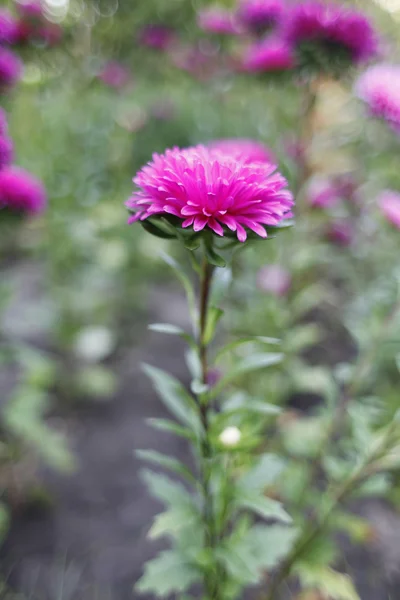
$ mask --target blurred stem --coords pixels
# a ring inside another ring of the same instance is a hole
[[[300,193],[308,179],[312,174],[312,168],[306,151],[311,147],[314,135],[313,116],[317,99],[318,87],[318,81],[310,80],[304,85],[304,89],[300,114],[299,119],[300,131],[299,135],[300,139],[300,149],[301,155],[300,162],[299,177],[297,183],[297,195]]]
[[[212,447],[209,437],[209,405],[207,399],[207,394],[200,394],[197,399],[203,427],[203,438],[200,448],[200,468],[201,486],[203,497],[203,517],[205,530],[204,543],[205,550],[212,552],[218,542],[212,493],[210,484],[212,453]],[[201,368],[201,375],[202,383],[207,384],[208,368],[207,344],[205,340],[205,335],[207,323],[213,268],[204,255],[201,267],[200,274],[199,332],[198,337],[198,345]],[[210,600],[222,600],[220,584],[217,571],[206,569],[204,575],[204,588]]]

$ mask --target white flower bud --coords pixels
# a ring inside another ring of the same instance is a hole
[[[238,428],[234,426],[230,426],[223,430],[219,437],[220,442],[225,446],[229,447],[233,447],[237,445],[240,441],[242,436],[241,432]]]

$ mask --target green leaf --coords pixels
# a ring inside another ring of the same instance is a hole
[[[318,417],[302,418],[286,424],[282,432],[284,446],[287,452],[295,456],[313,457],[317,455],[326,436],[327,428],[327,422]]]
[[[0,502],[0,543],[2,543],[6,536],[9,528],[10,522],[10,513],[8,509],[4,503]]]
[[[172,239],[176,238],[176,235],[168,232],[158,225],[148,219],[139,222],[145,230],[149,233],[157,237],[164,239]]]
[[[231,284],[232,280],[232,271],[229,267],[221,268],[216,268],[214,269],[212,281],[211,298],[210,298],[212,305],[217,306],[224,298]]]
[[[154,387],[164,404],[176,418],[196,432],[199,433],[201,429],[201,422],[199,418],[195,401],[178,380],[164,371],[144,363],[143,369],[148,376],[152,381]]]
[[[141,470],[141,477],[147,485],[150,494],[155,498],[159,500],[167,506],[181,505],[184,502],[193,506],[193,500],[192,498],[183,485],[175,481],[163,474],[153,472],[147,469]]]
[[[226,262],[224,258],[217,253],[211,245],[205,244],[205,251],[207,259],[207,260],[211,265],[222,268],[226,266]]]
[[[189,310],[193,323],[197,322],[196,302],[194,290],[191,282],[187,275],[184,272],[182,268],[172,257],[165,253],[162,253],[161,255],[163,259],[174,272],[176,276],[181,283],[186,293],[188,304]]]
[[[161,553],[154,559],[146,563],[144,574],[135,586],[136,591],[140,593],[150,593],[155,594],[160,597],[165,597],[174,592],[183,592],[189,588],[200,579],[200,572],[191,564],[178,552],[172,550],[168,550]]]
[[[246,412],[246,413],[251,412],[267,415],[278,415],[283,411],[279,406],[273,405],[264,401],[252,398],[243,392],[237,392],[227,401],[223,405],[223,411],[222,415],[226,417],[233,415],[237,413]]]
[[[220,380],[209,393],[210,398],[213,398],[219,395],[225,387],[234,381],[237,377],[274,365],[279,364],[282,360],[284,355],[281,353],[265,353],[261,354],[254,354],[246,357],[238,362],[233,369]]]
[[[187,333],[181,328],[172,324],[162,323],[149,324],[148,329],[155,332],[162,333],[169,335],[176,335],[180,337],[186,341],[191,347],[196,347],[195,343],[191,335]]]
[[[290,523],[292,520],[289,514],[284,509],[281,503],[268,497],[263,495],[259,492],[246,491],[244,488],[239,491],[237,489],[236,506],[250,510],[262,517],[266,519],[272,519],[280,521],[284,523]]]
[[[197,529],[202,527],[200,520],[200,513],[194,509],[194,507],[188,503],[175,504],[175,505],[166,511],[157,515],[154,519],[153,524],[148,534],[149,539],[156,539],[160,537],[167,536],[174,538],[186,534],[185,530],[188,528]]]
[[[300,325],[290,329],[285,341],[285,346],[289,352],[297,353],[315,344],[321,340],[322,332],[320,326],[315,323],[308,323],[310,324]]]
[[[140,459],[159,465],[176,473],[184,477],[192,482],[196,481],[189,469],[182,463],[176,459],[152,450],[136,450],[135,453]]]
[[[305,392],[311,392],[323,396],[328,401],[332,403],[336,399],[338,392],[337,386],[329,369],[322,367],[309,367],[300,362],[296,367],[291,370],[291,374],[293,381],[293,385],[296,391]]]
[[[208,311],[207,321],[204,334],[204,342],[207,346],[211,342],[214,336],[216,327],[219,321],[224,314],[223,310],[215,306],[211,306]]]
[[[276,455],[267,453],[262,455],[258,460],[255,466],[239,479],[238,483],[240,487],[246,490],[262,490],[276,481],[286,467],[286,462],[281,458]]]
[[[193,348],[189,348],[185,353],[185,358],[189,371],[191,375],[194,380],[201,381],[202,375],[202,368],[198,350]]]
[[[146,420],[149,425],[155,429],[162,431],[168,432],[181,437],[194,441],[196,438],[191,430],[179,425],[173,421],[166,419],[162,419],[150,418]]]
[[[281,343],[280,339],[262,336],[247,336],[249,337],[242,338],[238,340],[235,340],[229,343],[219,350],[214,361],[217,362],[227,353],[232,351],[241,346],[245,344],[252,343],[264,344],[269,345],[277,345]]]
[[[308,589],[317,590],[330,600],[361,600],[349,576],[335,571],[327,567],[311,567],[307,565],[301,564],[295,568],[296,573],[300,579],[302,587]]]

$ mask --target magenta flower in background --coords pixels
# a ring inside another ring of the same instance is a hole
[[[15,43],[16,39],[17,27],[17,22],[8,10],[4,9],[0,9],[0,44],[11,44]]]
[[[8,132],[8,121],[6,112],[0,106],[0,136],[7,136]]]
[[[305,0],[294,5],[289,14],[285,28],[286,36],[289,42],[298,49],[304,43],[312,42],[316,43],[316,51],[326,50],[333,60],[337,59],[337,51],[340,47],[347,54],[349,59],[357,63],[372,58],[377,52],[377,41],[375,33],[368,19],[361,13],[347,6],[340,5],[330,1],[314,0]]]
[[[212,150],[216,150],[222,152],[245,162],[261,162],[273,164],[277,165],[277,161],[271,150],[263,144],[254,140],[239,138],[233,138],[231,139],[227,139],[215,140],[208,144],[208,147]]]
[[[215,7],[206,8],[199,13],[198,18],[198,26],[205,31],[210,33],[226,35],[236,34],[240,31],[234,14],[226,9],[215,6]]]
[[[326,178],[320,177],[316,177],[311,182],[308,187],[306,198],[310,206],[322,208],[329,208],[337,204],[340,198],[339,197],[338,189],[332,181]]]
[[[120,89],[124,87],[129,82],[130,78],[130,73],[124,66],[119,63],[115,61],[110,61],[104,65],[100,72],[98,76],[100,80],[107,85],[116,89]]]
[[[167,151],[162,155],[154,154],[151,162],[141,169],[133,181],[139,189],[125,204],[133,214],[129,219],[130,223],[158,215],[173,215],[182,221],[182,228],[191,227],[196,233],[207,227],[219,236],[223,236],[226,232],[225,227],[235,233],[240,242],[245,242],[249,230],[264,238],[268,235],[263,225],[277,226],[284,220],[294,203],[292,195],[287,188],[287,182],[281,174],[275,171],[275,166],[267,163],[247,163],[230,156],[201,146],[181,150],[177,148]]]
[[[243,56],[242,65],[245,70],[251,72],[280,72],[292,69],[295,65],[295,58],[294,53],[291,47],[285,40],[276,37],[272,37],[260,42],[254,43],[247,48]]]
[[[331,223],[326,232],[326,236],[328,240],[337,245],[345,247],[351,245],[354,235],[354,230],[351,224],[344,220],[339,220]]]
[[[44,8],[42,2],[39,0],[24,1],[23,0],[15,2],[16,7],[19,14],[23,17],[29,19],[34,19],[39,20],[44,17]]]
[[[0,208],[6,208],[14,212],[20,212],[32,215],[36,215],[42,213],[47,205],[46,192],[43,184],[30,173],[20,168],[13,166],[5,167],[0,171]]]
[[[141,44],[147,47],[159,50],[166,50],[175,40],[175,32],[171,28],[161,25],[149,24],[142,28],[139,33],[138,39]]]
[[[248,30],[256,34],[261,34],[274,27],[280,24],[284,14],[284,8],[285,8],[283,0],[240,0],[237,12],[238,21]]]
[[[291,276],[289,272],[281,266],[276,264],[269,264],[271,265],[266,265],[260,269],[257,275],[257,286],[260,290],[276,296],[283,297],[289,292],[291,285]]]
[[[11,87],[17,83],[20,78],[22,74],[22,63],[18,57],[12,52],[4,47],[0,47],[0,91]]]
[[[381,64],[368,68],[359,78],[355,87],[356,94],[367,104],[372,115],[376,117],[384,119],[398,133],[400,133],[400,65]]]
[[[6,165],[10,164],[13,160],[14,156],[14,148],[12,140],[6,135],[0,135],[0,170]]]
[[[393,224],[396,228],[400,230],[400,193],[390,190],[385,190],[380,196],[378,200],[378,204],[382,213],[383,213],[387,220]]]

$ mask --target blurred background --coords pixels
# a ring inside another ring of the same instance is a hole
[[[165,414],[139,366],[148,361],[188,381],[181,340],[147,331],[149,322],[169,322],[186,328],[189,322],[184,296],[160,256],[164,251],[185,262],[183,251],[173,242],[151,236],[138,225],[128,226],[124,204],[133,190],[132,177],[154,152],[227,138],[252,138],[267,145],[297,196],[296,226],[269,242],[252,247],[238,256],[231,271],[220,269],[219,278],[229,290],[224,299],[225,319],[219,336],[224,340],[227,331],[281,338],[286,357],[283,365],[241,383],[248,392],[285,408],[271,443],[285,450],[292,462],[282,494],[290,503],[299,463],[313,461],[307,450],[319,435],[320,408],[333,373],[344,381],[361,351],[373,347],[372,368],[363,374],[362,398],[379,398],[393,415],[399,401],[399,323],[390,326],[391,344],[380,344],[380,327],[397,297],[399,234],[378,208],[377,197],[386,188],[400,191],[399,146],[391,131],[368,116],[353,92],[354,73],[317,79],[313,108],[304,114],[302,82],[293,77],[281,78],[246,71],[241,65],[241,53],[249,40],[199,24],[199,14],[212,3],[194,0],[42,0],[36,13],[12,1],[1,3],[19,22],[20,39],[11,49],[23,64],[20,80],[12,86],[0,63],[1,97],[14,147],[14,163],[39,179],[47,189],[47,208],[38,217],[0,222],[0,531],[1,539],[0,598],[50,600],[127,600],[145,562],[157,549],[145,537],[158,504],[150,500],[138,476],[139,463],[133,449],[150,447],[185,458],[186,444],[147,428],[144,419]],[[400,549],[399,480],[395,471],[390,481],[382,478],[351,503],[352,516],[331,534],[337,562],[354,578],[361,600],[400,599]],[[396,0],[362,0],[355,4],[369,16],[384,39],[384,60],[397,61],[400,36],[400,2]],[[295,589],[290,596],[310,600],[330,598],[318,590],[298,597]],[[232,11],[236,3],[226,0],[218,5]],[[308,504],[319,501],[317,484]],[[250,436],[255,424],[250,421],[245,424]],[[266,442],[266,433],[257,429],[257,435]]]

